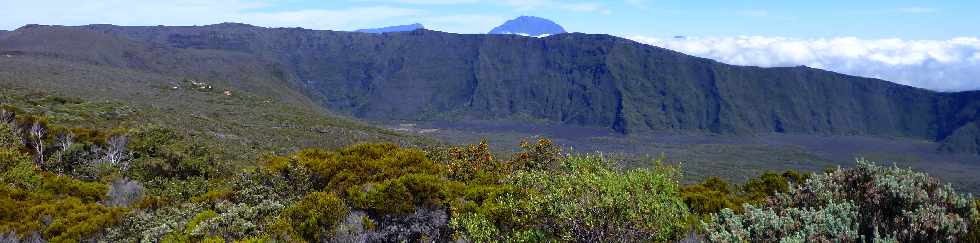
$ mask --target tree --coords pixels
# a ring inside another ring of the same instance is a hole
[[[28,136],[27,136],[30,146],[33,150],[35,154],[35,164],[41,167],[44,161],[45,145],[45,138],[47,135],[47,128],[40,119],[35,119],[28,130]]]
[[[59,134],[56,139],[56,145],[61,149],[59,150],[63,152],[66,151],[74,144],[76,137],[76,135],[70,130],[66,130],[60,133]]]
[[[16,114],[17,113],[12,110],[5,107],[1,108],[0,109],[0,122],[6,123],[9,124],[13,124],[16,120]]]
[[[106,162],[114,166],[117,166],[125,170],[128,166],[128,161],[130,157],[130,153],[127,147],[129,142],[128,137],[123,135],[118,135],[116,136],[112,136],[107,139],[106,144],[105,153],[103,158],[103,162]]]

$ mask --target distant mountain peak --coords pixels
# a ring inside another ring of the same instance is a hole
[[[206,26],[222,28],[228,28],[245,27],[245,28],[258,27],[253,25],[243,23],[231,22],[223,22],[223,23],[207,25]]]
[[[406,25],[391,26],[378,28],[368,29],[359,29],[354,32],[374,33],[378,33],[401,32],[405,32],[412,31],[426,28],[422,24],[418,23]]]
[[[520,16],[520,17],[507,21],[503,24],[491,30],[488,34],[513,34],[527,36],[533,36],[538,37],[557,34],[566,33],[566,31],[563,27],[552,21],[544,18],[532,16]]]

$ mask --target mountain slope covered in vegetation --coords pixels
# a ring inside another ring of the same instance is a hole
[[[733,139],[764,132],[797,134],[810,141],[813,133],[893,136],[950,141],[939,149],[965,153],[977,148],[978,92],[938,93],[806,68],[766,69],[728,66],[604,35],[567,34],[538,39],[509,36],[459,35],[425,31],[380,34],[261,28],[238,23],[197,27],[28,26],[0,36],[0,242],[508,242],[598,242],[675,241],[742,242],[928,241],[973,242],[980,240],[980,207],[975,196],[958,192],[948,181],[977,185],[969,170],[937,178],[917,171],[859,160],[854,166],[819,168],[827,164],[790,161],[761,168],[807,167],[808,171],[742,173],[759,164],[685,164],[661,156],[655,159],[573,151],[544,138],[522,141],[512,153],[495,153],[487,142],[457,145],[368,125],[341,115],[380,120],[476,121],[579,126],[630,134],[652,131],[673,131],[731,135]],[[727,147],[723,144],[682,145],[720,161],[773,155],[767,147]],[[733,171],[749,179],[733,182],[710,176]],[[704,179],[685,185],[685,173],[700,172]],[[808,157],[798,149],[775,157]],[[731,151],[747,149],[741,158],[727,157]]]
[[[0,40],[0,48],[30,56],[50,56],[106,65],[223,80],[249,91],[303,103],[312,102],[339,113],[379,121],[404,120],[444,121],[465,120],[516,120],[606,128],[625,134],[648,131],[681,131],[732,134],[774,133],[864,135],[919,138],[941,142],[943,151],[977,153],[977,103],[980,98],[976,92],[939,93],[872,79],[849,76],[805,67],[761,68],[728,65],[606,35],[564,34],[543,38],[491,35],[460,35],[423,30],[379,35],[360,33],[281,28],[273,29],[240,24],[223,24],[193,27],[128,27],[97,25],[75,27],[26,26]]]

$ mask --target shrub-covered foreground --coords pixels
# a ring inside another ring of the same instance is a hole
[[[879,166],[867,161],[859,161],[857,168],[843,170],[817,175],[785,193],[781,193],[771,197],[761,206],[745,205],[745,214],[737,215],[729,209],[724,209],[709,222],[704,225],[710,241],[725,242],[751,241],[756,242],[776,241],[809,242],[854,241],[859,240],[913,242],[952,242],[969,239],[968,233],[975,223],[977,212],[974,198],[957,194],[948,184],[943,184],[925,174],[905,169]]]
[[[217,150],[185,134],[151,125],[106,131],[56,126],[39,117],[17,114],[16,108],[4,107],[0,114],[0,241],[209,242],[311,242],[492,241],[665,242],[691,237],[714,242],[839,241],[872,240],[901,241],[976,241],[979,237],[976,199],[955,193],[949,186],[918,172],[861,162],[858,167],[819,174],[767,173],[738,186],[714,177],[696,185],[680,186],[681,169],[655,161],[643,169],[625,169],[602,155],[565,155],[547,139],[521,143],[522,150],[508,158],[496,158],[486,143],[421,150],[404,148],[390,144],[363,144],[336,150],[306,149],[284,156],[269,155],[244,170],[227,165],[215,154]]]

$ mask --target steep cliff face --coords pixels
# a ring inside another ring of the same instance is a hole
[[[980,91],[970,91],[943,95],[938,105],[939,113],[939,135],[938,140],[943,142],[939,150],[950,152],[963,152],[980,154]]]
[[[76,32],[127,40],[144,46],[146,50],[186,51],[186,57],[173,59],[166,68],[212,70],[208,65],[221,64],[211,72],[214,76],[245,80],[238,70],[276,81],[255,89],[273,88],[275,83],[295,88],[330,110],[372,120],[426,120],[430,121],[477,120],[518,120],[608,128],[623,133],[672,130],[736,134],[769,133],[872,135],[912,137],[948,142],[944,150],[977,152],[969,142],[980,134],[976,128],[979,97],[976,92],[939,93],[878,80],[845,75],[805,67],[763,68],[728,65],[606,35],[563,34],[542,38],[531,38],[509,35],[463,35],[421,30],[398,33],[375,34],[278,28],[271,29],[239,24],[220,24],[200,27],[123,27],[103,25],[76,27],[45,27],[52,32]],[[26,36],[24,42],[0,41],[0,48],[55,53],[74,53],[50,48],[44,43],[33,43]],[[200,58],[201,52],[241,60],[242,64],[227,60],[215,62]],[[83,54],[93,60],[109,50]],[[155,56],[150,55],[139,60],[153,63]]]

